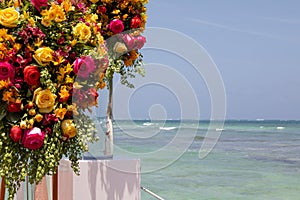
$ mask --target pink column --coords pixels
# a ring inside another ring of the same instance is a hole
[[[91,161],[80,161],[80,176],[76,176],[72,171],[69,161],[61,161],[59,169],[59,200],[97,200],[108,199],[121,200],[125,199],[136,200],[140,200],[140,160],[93,160]]]

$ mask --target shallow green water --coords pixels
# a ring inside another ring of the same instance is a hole
[[[158,122],[149,124],[140,121],[133,125],[126,122],[117,122],[115,134],[115,143],[118,150],[115,154],[122,154],[141,159],[142,167],[142,185],[166,199],[175,200],[189,199],[196,200],[254,200],[300,200],[300,122],[290,121],[232,121],[226,122],[224,130],[217,144],[211,153],[203,159],[199,159],[198,153],[206,133],[208,122],[200,122],[200,126],[194,122],[187,122],[181,123],[172,121],[162,124]],[[183,142],[175,145],[188,145],[186,151],[179,147],[168,147],[175,137],[179,137]],[[183,139],[188,136],[195,134],[196,138],[191,145],[186,144],[190,141]],[[156,199],[142,191],[142,199]],[[182,153],[182,157],[169,159],[173,155]],[[166,126],[173,129],[160,129]],[[166,150],[160,152],[161,148]]]

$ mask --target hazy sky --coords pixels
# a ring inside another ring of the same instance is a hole
[[[175,30],[187,35],[197,41],[207,52],[215,63],[223,79],[227,97],[227,119],[300,119],[300,14],[299,10],[300,1],[296,0],[241,0],[187,0],[183,1],[175,0],[149,0],[148,9],[148,27],[160,27]],[[175,119],[181,118],[180,99],[174,91],[158,84],[154,84],[136,90],[131,96],[128,104],[130,116],[134,118],[149,118],[149,112],[154,117],[164,116]],[[183,74],[195,92],[199,103],[201,119],[210,119],[210,97],[203,77],[195,75],[188,62],[174,58],[170,54],[157,50],[144,50],[145,63],[156,63],[171,67]],[[123,116],[122,111],[115,110],[115,115]],[[165,78],[176,82],[176,78],[165,76]],[[158,64],[154,64],[152,69],[159,69]],[[118,95],[116,102],[123,98]],[[170,39],[170,44],[178,42]],[[146,69],[152,68],[150,64]],[[195,108],[186,108],[191,110]]]

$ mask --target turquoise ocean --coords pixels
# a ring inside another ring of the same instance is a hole
[[[141,180],[141,185],[167,200],[300,200],[300,121],[267,121],[263,120],[249,121],[226,121],[223,129],[218,130],[221,134],[217,143],[212,150],[205,158],[199,158],[199,151],[207,133],[209,121],[139,121],[115,121],[114,136],[115,150],[114,157],[123,156],[141,159],[141,167],[142,171]],[[150,200],[155,198],[141,190],[142,200]]]

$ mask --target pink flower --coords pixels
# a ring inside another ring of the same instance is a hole
[[[55,122],[58,122],[58,119],[55,114],[45,114],[44,118],[43,119],[42,125],[45,126],[49,125]]]
[[[0,80],[8,80],[8,79],[12,80],[14,77],[15,71],[12,65],[7,62],[0,62]]]
[[[47,134],[51,134],[52,133],[52,129],[50,127],[46,127],[44,130],[44,133]]]
[[[128,34],[125,34],[123,37],[123,41],[124,41],[127,47],[128,51],[134,50],[135,45],[135,41],[134,37]]]
[[[63,37],[59,37],[61,38],[57,39],[57,44],[61,45],[65,42],[65,38]]]
[[[23,143],[24,147],[29,149],[34,150],[41,148],[44,142],[44,138],[45,136],[44,132],[42,132],[40,128],[35,127],[29,130],[25,130],[24,132],[24,135],[22,141],[22,145]]]
[[[140,36],[136,37],[136,47],[134,48],[138,49],[141,49],[144,45],[146,42],[146,38],[143,36]]]
[[[76,103],[79,103],[83,101],[85,97],[81,90],[77,89],[73,89],[72,101]]]
[[[130,51],[136,49],[141,49],[144,45],[146,42],[146,38],[144,36],[140,36],[134,37],[128,34],[125,34],[123,37],[123,41],[124,41],[128,49],[128,51]]]
[[[32,5],[40,12],[42,6],[47,6],[48,0],[31,0]]]
[[[74,73],[77,74],[77,77],[87,79],[89,76],[96,68],[94,61],[91,57],[87,56],[85,57],[77,58],[74,63]]]
[[[118,19],[115,19],[111,21],[109,25],[109,29],[115,34],[120,33],[124,30],[124,25],[122,21]]]

